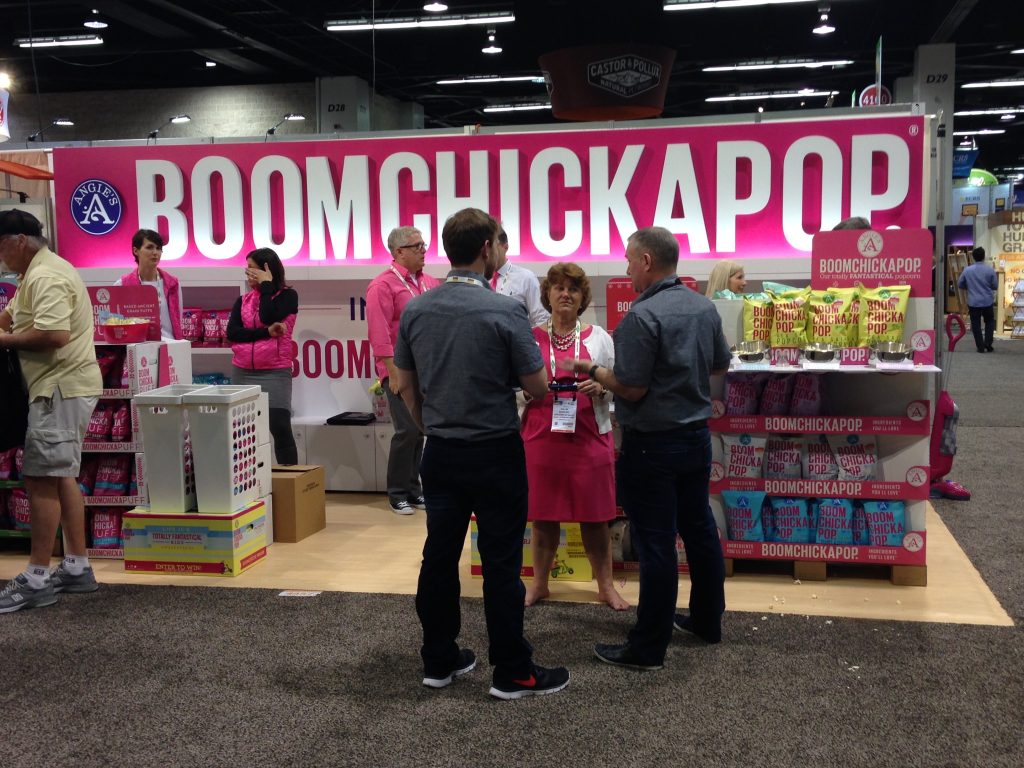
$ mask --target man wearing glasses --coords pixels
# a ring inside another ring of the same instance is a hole
[[[387,474],[387,492],[392,512],[408,516],[425,507],[419,475],[424,437],[399,395],[393,357],[401,313],[411,299],[438,285],[438,280],[423,272],[427,246],[420,231],[410,226],[394,228],[388,236],[388,248],[395,260],[386,270],[372,280],[367,290],[366,311],[369,339],[375,360],[376,371],[388,398],[394,433],[390,446]]]

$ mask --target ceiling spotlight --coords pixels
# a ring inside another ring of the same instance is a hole
[[[208,68],[213,68],[217,66],[217,62],[216,62],[209,60],[205,61],[205,67]]]
[[[287,121],[304,121],[306,118],[304,114],[296,113],[287,113],[275,125],[266,131],[266,135],[270,136],[275,134],[278,127]]]
[[[830,6],[826,3],[819,3],[818,7],[819,17],[819,24],[812,30],[814,34],[823,35],[830,34],[835,31],[835,27],[829,23],[829,18]]]
[[[103,29],[108,27],[108,24],[99,15],[99,11],[96,9],[92,9],[91,14],[84,23],[83,26],[92,29]]]
[[[156,139],[161,129],[171,124],[178,124],[190,122],[191,119],[189,115],[185,114],[181,114],[168,118],[167,121],[156,129],[148,133],[147,139]]]
[[[488,44],[480,50],[487,54],[497,54],[502,52],[502,48],[496,44],[496,36],[495,31],[492,27],[487,33]]]
[[[428,2],[423,7],[424,12],[439,13],[448,10],[448,5],[441,2]]]

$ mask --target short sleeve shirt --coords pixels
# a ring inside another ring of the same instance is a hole
[[[711,417],[710,371],[728,368],[731,355],[717,311],[711,301],[672,278],[667,278],[651,286],[635,300],[630,310],[614,331],[615,360],[614,375],[621,384],[634,387],[647,387],[647,395],[635,402],[615,397],[616,417],[623,428],[644,432],[659,432]]]
[[[536,372],[544,366],[524,305],[516,299],[494,293],[481,274],[466,270],[454,270],[447,276],[460,282],[444,282],[438,287],[409,301],[402,313],[393,361],[398,368],[416,372],[423,399],[422,418],[427,436],[469,440],[491,439],[518,432],[520,427],[514,392],[520,376]]]
[[[50,397],[58,386],[63,398],[97,396],[102,392],[102,382],[93,344],[94,324],[92,307],[85,285],[75,268],[68,262],[44,247],[33,258],[8,308],[13,319],[12,331],[16,333],[34,328],[46,331],[70,331],[69,343],[57,349],[38,351],[19,350],[19,357],[30,398]]]

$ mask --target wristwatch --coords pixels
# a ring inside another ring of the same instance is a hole
[[[601,366],[595,364],[589,369],[588,373],[591,379],[596,381],[596,372]]]

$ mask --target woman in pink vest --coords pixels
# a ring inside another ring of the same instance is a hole
[[[158,232],[148,229],[139,229],[132,238],[132,252],[137,265],[137,269],[120,277],[114,285],[128,286],[151,285],[156,288],[159,302],[160,334],[163,338],[181,339],[181,295],[179,281],[168,273],[158,268],[164,243],[162,236]]]
[[[277,464],[292,465],[297,463],[297,448],[291,428],[292,353],[292,337],[298,309],[297,292],[286,284],[284,267],[276,251],[262,247],[247,254],[246,278],[251,289],[234,303],[227,330],[227,339],[232,342],[233,384],[260,385],[269,396],[269,419]]]

